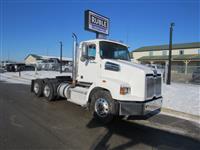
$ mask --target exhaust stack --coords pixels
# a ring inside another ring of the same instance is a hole
[[[73,78],[72,82],[72,86],[75,86],[76,84],[77,69],[77,45],[78,47],[77,37],[75,33],[72,33],[73,43],[73,61],[72,76],[72,80]]]

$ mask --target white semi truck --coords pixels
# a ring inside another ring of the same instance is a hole
[[[54,100],[59,97],[63,97],[67,99],[67,101],[80,105],[89,109],[89,110],[95,118],[105,123],[110,122],[116,116],[144,116],[157,114],[160,111],[162,103],[162,95],[161,91],[162,83],[162,78],[161,74],[156,72],[152,69],[139,64],[135,64],[130,61],[129,55],[128,46],[122,43],[115,41],[104,39],[97,39],[80,42],[80,44],[77,43],[77,38],[75,34],[73,34],[73,65],[72,76],[61,77],[57,77],[53,79],[48,79],[50,78],[32,80],[31,89],[38,97],[43,96],[50,101]]]

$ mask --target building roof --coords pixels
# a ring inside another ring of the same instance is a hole
[[[200,62],[200,54],[195,54],[191,55],[172,55],[172,60],[199,60]],[[166,56],[144,56],[138,59],[140,61],[149,61],[164,60],[168,60],[168,55],[164,55]]]
[[[34,54],[29,54],[25,59],[29,57],[30,56],[31,56],[37,59],[41,59],[42,57],[38,55]]]
[[[46,56],[33,54],[29,54],[25,59],[26,59],[30,56],[31,56],[37,59],[37,60],[48,59],[54,58],[59,59],[60,59],[60,57],[54,56]],[[72,58],[64,57],[62,57],[62,60],[67,61],[72,61]]]
[[[167,44],[163,45],[161,45],[149,46],[141,47],[132,51],[133,52],[138,52],[149,51],[153,51],[168,50],[169,49],[169,45]],[[185,49],[196,48],[200,48],[200,42],[194,42],[190,43],[187,43],[173,44],[172,48],[173,50],[180,49]]]

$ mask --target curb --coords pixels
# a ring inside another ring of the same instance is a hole
[[[147,120],[135,120],[137,121],[132,121],[135,123],[147,126],[153,128],[162,130],[166,132],[179,135],[194,139],[200,141],[200,137],[198,133],[192,133],[188,130],[184,130],[183,128],[173,127],[168,125],[158,124],[160,123],[151,122]]]
[[[183,119],[197,123],[200,125],[200,116],[198,115],[189,114],[187,113],[174,110],[167,108],[163,108],[162,106],[161,113],[169,116],[171,116],[176,117],[182,119]]]

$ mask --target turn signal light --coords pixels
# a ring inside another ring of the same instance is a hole
[[[130,92],[130,88],[128,87],[120,87],[120,95],[125,95],[129,93]]]

